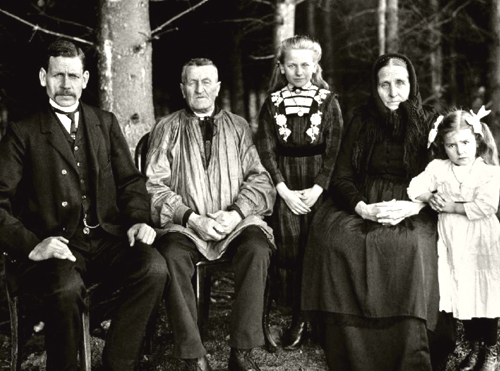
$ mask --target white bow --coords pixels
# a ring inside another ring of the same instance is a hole
[[[434,141],[437,135],[438,129],[438,127],[442,121],[444,117],[443,115],[440,115],[436,120],[434,124],[432,129],[430,131],[428,137],[428,141],[427,148],[431,147],[430,146]]]
[[[479,110],[477,114],[475,114],[471,109],[470,112],[472,117],[466,118],[465,117],[465,121],[473,127],[473,129],[474,133],[479,134],[482,136],[484,136],[483,134],[481,122],[480,120],[491,112],[491,110],[486,110],[484,106],[484,104]]]

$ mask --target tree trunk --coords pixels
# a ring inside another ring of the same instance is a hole
[[[295,28],[295,18],[296,0],[278,0],[276,7],[276,23],[274,39],[274,45],[276,50],[284,39],[294,36]]]
[[[321,12],[322,18],[322,28],[323,30],[322,35],[323,41],[322,45],[323,53],[322,59],[320,63],[323,69],[325,81],[329,84],[331,89],[337,93],[341,93],[338,89],[339,87],[336,83],[335,73],[336,73],[335,63],[336,63],[334,51],[334,44],[333,37],[334,33],[332,17],[333,9],[328,2],[328,7]]]
[[[386,39],[385,35],[386,29],[386,14],[387,0],[378,0],[378,10],[377,14],[378,22],[378,35],[379,51],[379,55],[385,54],[386,46]]]
[[[231,79],[230,83],[231,89],[231,112],[246,118],[245,87],[243,75],[243,53],[240,44],[240,37],[237,35],[233,35],[232,40],[233,44],[231,60]]]
[[[442,49],[442,34],[439,26],[439,15],[438,17],[434,25],[430,24],[431,42],[430,64],[431,68],[431,81],[434,106],[439,112],[441,109],[442,87],[443,56]],[[433,14],[438,15],[440,10],[439,7],[439,0],[430,0],[430,5]]]
[[[135,146],[141,137],[150,130],[155,121],[152,90],[152,46],[149,40],[151,30],[149,19],[149,0],[100,0],[99,8],[98,39],[98,53],[99,95],[101,108],[112,112],[116,115],[132,153],[134,152]]]
[[[490,126],[496,139],[497,145],[499,144],[500,134],[500,0],[493,0],[492,3],[491,19],[492,41],[490,44],[490,75],[491,105],[492,115],[490,119]]]
[[[448,82],[449,90],[448,105],[452,107],[457,105],[457,95],[458,90],[457,83],[457,53],[455,44],[457,39],[457,22],[451,22],[450,26],[451,30],[451,35],[449,45],[449,67]]]
[[[399,48],[398,29],[398,0],[387,0],[387,41],[386,39],[387,44],[386,49],[388,53],[393,53],[398,52]]]
[[[228,35],[231,48],[230,64],[231,74],[231,79],[229,82],[231,94],[231,112],[240,116],[247,118],[247,114],[246,110],[247,106],[245,100],[245,83],[243,75],[243,65],[244,57],[242,47],[242,41],[244,38],[244,34],[242,28],[235,24],[231,29],[231,34]],[[231,3],[232,11],[236,14],[241,14],[243,11],[242,0],[232,0]]]
[[[256,90],[252,89],[250,89],[248,96],[249,117],[248,121],[253,134],[257,133],[258,125],[258,119],[259,111],[258,100],[258,96]]]
[[[307,28],[308,36],[315,38],[316,36],[316,6],[315,2],[311,1],[310,0],[307,4]]]

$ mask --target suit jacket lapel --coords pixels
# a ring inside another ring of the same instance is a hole
[[[41,132],[48,135],[48,141],[61,155],[76,171],[76,166],[75,159],[68,142],[62,131],[63,130],[60,125],[57,118],[50,108],[47,107],[46,109],[41,111],[40,118]]]

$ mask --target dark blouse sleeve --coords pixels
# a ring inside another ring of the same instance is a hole
[[[332,196],[336,204],[349,212],[354,213],[355,206],[361,201],[368,202],[364,195],[358,189],[357,185],[358,183],[357,174],[353,166],[354,147],[359,135],[363,122],[360,115],[356,114],[352,119],[346,131],[337,160],[331,186]]]
[[[275,125],[275,120],[271,112],[271,101],[269,97],[262,107],[259,115],[258,128],[255,143],[262,163],[271,176],[275,186],[281,182],[284,182],[284,178],[279,168],[276,160],[277,136]]]
[[[333,93],[327,105],[324,113],[325,117],[323,122],[325,126],[324,134],[326,143],[326,147],[325,156],[323,160],[323,165],[316,178],[315,183],[322,187],[326,191],[329,186],[335,166],[341,143],[343,127],[343,120],[340,106],[336,97]]]

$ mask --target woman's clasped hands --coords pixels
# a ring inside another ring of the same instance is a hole
[[[282,199],[283,199],[291,211],[296,215],[302,215],[311,212],[311,208],[316,202],[323,192],[323,188],[315,184],[313,187],[302,190],[291,190],[284,184],[286,183],[280,182],[276,187],[277,191]]]
[[[356,206],[355,210],[363,219],[367,219],[384,225],[393,226],[398,224],[403,220],[408,217],[418,214],[425,205],[424,203],[393,199],[390,201],[385,201],[371,204],[367,204],[361,200]]]

